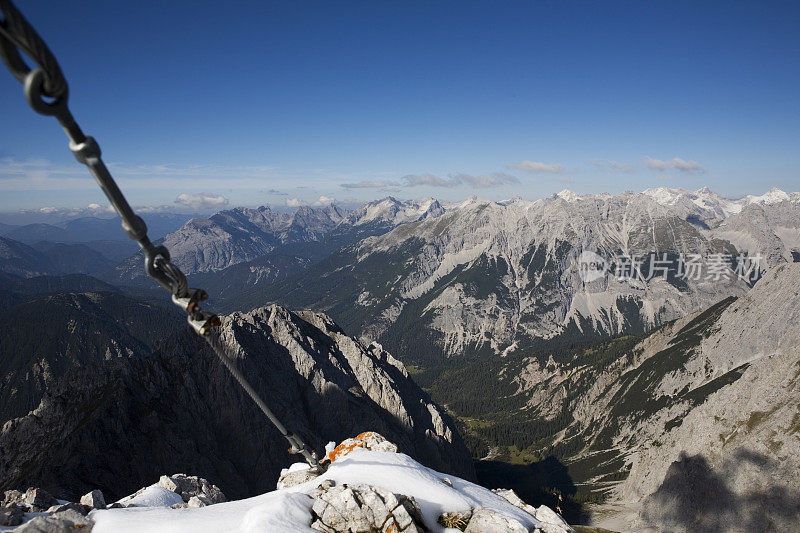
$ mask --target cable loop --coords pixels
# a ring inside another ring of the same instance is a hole
[[[20,51],[24,52],[30,58],[42,69],[45,76],[43,92],[46,96],[57,99],[67,93],[67,82],[54,56],[45,43],[16,8],[9,0],[0,0],[0,10],[5,18],[0,23],[0,55],[11,72],[22,84],[31,69],[20,56]]]
[[[44,89],[47,79],[44,70],[40,68],[37,68],[28,72],[23,81],[24,87],[24,94],[29,104],[37,113],[48,116],[63,116],[68,113],[67,103],[68,101],[68,88],[66,87],[61,95],[55,98],[51,103],[44,100]]]

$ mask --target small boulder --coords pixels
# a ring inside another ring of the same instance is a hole
[[[193,496],[201,496],[211,503],[207,505],[225,502],[227,499],[224,494],[219,488],[203,478],[178,473],[171,476],[161,476],[159,483],[161,487],[174,492],[180,495],[184,502],[188,502]]]
[[[187,507],[192,508],[198,508],[207,506],[212,504],[208,499],[203,496],[192,496],[187,503]]]
[[[165,489],[178,493],[178,485],[172,480],[170,476],[162,475],[159,480],[159,486]]]
[[[25,502],[30,508],[32,512],[42,512],[52,506],[58,504],[58,501],[49,493],[43,489],[39,488],[30,488],[26,491],[25,498]]]
[[[357,449],[364,449],[373,451],[390,452],[395,453],[399,450],[396,445],[386,439],[378,433],[369,431],[359,434],[356,438],[347,438],[332,450],[328,452],[322,462],[333,462],[338,459],[347,455]]]
[[[517,495],[513,489],[493,489],[492,492],[496,493],[504,498],[510,503],[524,510],[533,516],[535,516],[535,509],[532,505],[527,504]]]
[[[537,528],[543,533],[574,533],[574,531],[560,515],[548,507],[543,505],[537,508],[525,503],[513,490],[507,489],[493,489],[493,492],[501,496],[514,505],[524,510],[536,518],[542,524]]]
[[[540,507],[536,508],[534,516],[541,522],[540,528],[543,533],[574,533],[574,529],[570,527],[566,521],[557,513],[545,505],[541,505]]]
[[[56,505],[49,507],[46,512],[50,514],[58,513],[63,511],[72,510],[77,512],[85,516],[91,511],[91,507],[82,504],[71,502],[67,502],[69,503]]]
[[[318,477],[319,473],[316,469],[312,469],[306,465],[307,468],[301,469],[283,469],[277,483],[277,488],[282,489],[292,487],[312,480]]]
[[[17,490],[8,490],[4,492],[4,496],[2,504],[3,507],[11,507],[14,505],[25,505],[25,494]]]
[[[464,531],[466,533],[484,533],[488,532],[497,533],[529,533],[528,528],[514,518],[503,515],[486,508],[480,507],[474,510],[471,518]]]
[[[86,505],[95,509],[105,509],[106,505],[103,493],[99,490],[95,489],[81,497],[80,502],[81,504]]]
[[[14,531],[24,533],[73,533],[78,530],[84,533],[91,531],[93,523],[90,519],[73,510],[70,509],[49,515],[36,517]]]

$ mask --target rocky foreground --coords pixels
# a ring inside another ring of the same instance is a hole
[[[229,502],[218,488],[202,478],[180,474],[160,477],[159,481],[111,504],[106,504],[102,491],[94,490],[75,502],[60,501],[41,489],[30,488],[27,492],[6,491],[0,516],[2,526],[19,526],[15,532],[123,532],[158,531],[202,533],[224,531],[241,532],[272,531],[324,533],[456,532],[481,533],[565,533],[573,531],[559,515],[544,505],[538,508],[525,504],[513,491],[500,489],[491,491],[454,476],[449,476],[423,466],[407,456],[396,452],[397,446],[375,433],[367,432],[330,449],[326,459],[331,464],[324,474],[311,472],[306,465],[296,464],[282,472],[277,490],[249,499]]]

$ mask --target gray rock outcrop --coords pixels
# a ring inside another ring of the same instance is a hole
[[[82,514],[72,509],[69,509],[44,516],[35,517],[18,528],[15,531],[22,533],[73,533],[77,530],[84,532],[90,532],[94,522]]]
[[[424,523],[420,510],[414,499],[403,495],[397,495],[380,487],[359,484],[354,486],[342,485],[318,490],[314,497],[311,528],[327,533],[382,533],[386,532],[421,533],[428,530]]]
[[[104,509],[106,505],[105,499],[102,491],[96,489],[81,497],[80,504],[85,505],[91,507],[95,509]]]
[[[161,476],[159,480],[159,485],[163,488],[170,490],[180,495],[184,502],[189,503],[194,497],[196,500],[195,506],[201,506],[196,503],[202,503],[202,506],[221,503],[228,500],[220,489],[205,479],[195,476],[188,476],[185,474],[176,474],[171,476]]]
[[[68,370],[48,388],[38,407],[28,415],[7,421],[0,432],[0,489],[33,485],[47,488],[61,497],[75,499],[95,488],[113,499],[124,496],[158,478],[164,472],[189,471],[216,482],[227,496],[238,499],[272,490],[282,466],[293,463],[284,440],[240,388],[204,342],[188,330],[162,341],[151,355],[95,361]],[[226,350],[271,408],[282,417],[284,423],[302,436],[320,453],[326,443],[369,430],[379,431],[405,452],[430,467],[468,478],[474,477],[471,458],[448,416],[411,380],[403,366],[377,344],[364,345],[347,336],[326,316],[309,312],[293,313],[277,305],[225,317],[220,339]]]

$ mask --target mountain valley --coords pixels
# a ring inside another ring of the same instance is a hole
[[[800,194],[777,191],[730,201],[711,192],[661,188],[637,193],[579,195],[566,191],[542,200],[493,202],[472,198],[462,202],[379,200],[353,210],[305,207],[293,212],[238,208],[191,220],[163,237],[176,263],[188,272],[190,284],[210,292],[210,307],[225,312],[222,339],[236,361],[274,407],[317,448],[365,430],[378,431],[427,466],[477,480],[484,486],[513,488],[527,502],[555,508],[569,520],[614,529],[671,523],[676,531],[710,530],[767,520],[777,530],[797,519],[798,385],[797,287],[800,273]],[[261,492],[289,460],[281,441],[202,343],[190,333],[164,293],[143,275],[138,253],[116,263],[76,248],[89,243],[23,242],[0,236],[0,318],[7,333],[2,345],[3,450],[0,467],[5,485],[40,484],[73,496],[88,487],[118,487],[120,474],[135,488],[160,471],[191,471],[221,485],[247,487],[238,497]],[[133,472],[122,459],[124,450],[148,446],[156,452],[151,471]],[[736,505],[709,510],[713,491],[724,491]],[[40,455],[64,464],[59,474],[35,465]],[[696,506],[695,523],[675,507]]]

